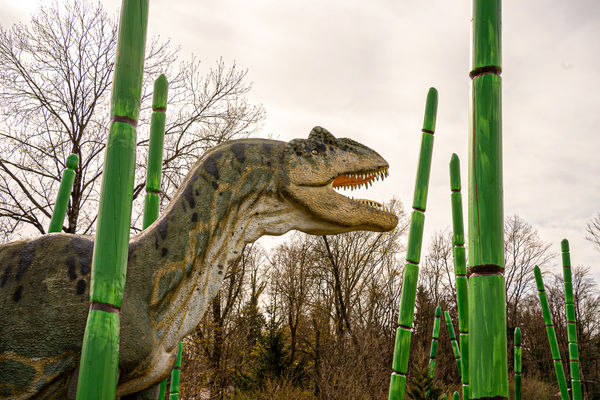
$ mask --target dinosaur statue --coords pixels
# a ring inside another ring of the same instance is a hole
[[[334,191],[333,187],[354,187],[371,184],[373,180],[387,175],[388,163],[373,150],[350,139],[337,139],[325,129],[315,126],[307,139],[296,139],[288,142],[260,139],[244,139],[227,142],[206,152],[193,167],[161,217],[130,241],[126,285],[121,316],[118,395],[128,398],[148,398],[148,392],[167,376],[175,361],[178,343],[197,326],[207,306],[220,287],[226,266],[241,254],[244,246],[264,235],[280,235],[293,229],[312,234],[334,234],[356,230],[389,231],[397,225],[397,217],[378,203],[366,200],[353,200]],[[79,358],[89,305],[89,282],[94,237],[56,233],[0,245],[0,399],[70,399],[75,397]]]

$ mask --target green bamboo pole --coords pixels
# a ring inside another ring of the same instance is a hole
[[[165,378],[160,384],[159,389],[159,393],[158,400],[163,400],[165,399],[166,391],[166,387],[167,381]]]
[[[469,236],[468,259],[470,270],[469,289],[469,378],[471,399],[508,399],[508,379],[504,264],[502,157],[501,118],[501,0],[473,0],[472,28],[473,50],[470,76],[472,80],[469,131]]]
[[[146,183],[146,193],[144,205],[143,226],[143,230],[149,226],[158,218],[160,209],[160,200],[162,167],[166,113],[168,89],[168,81],[163,73],[154,82],[151,123],[150,132],[148,161]],[[167,381],[166,379],[161,382],[159,396],[158,400],[164,400],[166,393],[166,385]]]
[[[444,316],[445,314],[445,319],[446,325],[451,343],[452,348],[456,363],[458,368],[459,376],[460,377],[462,373],[461,362],[461,355],[459,347],[457,342],[453,325],[449,312],[445,310]]]
[[[441,308],[438,304],[435,311],[434,321],[432,333],[432,338],[430,351],[429,372],[431,378],[434,378],[436,362],[436,358],[439,339],[440,324],[441,314]]]
[[[534,271],[542,312],[546,328],[557,378],[562,400],[569,400],[569,396],[560,353],[554,328],[542,277],[539,267],[535,265]]]
[[[456,390],[453,394],[453,400],[460,400],[460,396],[458,392]]]
[[[521,363],[522,359],[521,346],[521,332],[519,327],[516,327],[514,334],[514,384],[514,400],[521,400],[522,390],[522,368]]]
[[[178,348],[178,353],[176,362],[175,366],[172,371],[171,376],[170,389],[170,393],[169,400],[178,400],[179,398],[180,375],[182,356],[182,352],[183,342],[180,342]]]
[[[569,243],[565,238],[561,243],[563,267],[564,286],[566,310],[567,330],[568,336],[570,365],[571,385],[573,400],[582,400],[582,393],[580,377],[580,369],[577,340],[576,321],[572,281],[572,276]]]
[[[413,199],[413,210],[409,230],[406,260],[401,292],[398,326],[396,333],[393,363],[392,367],[393,371],[390,379],[389,400],[403,400],[406,387],[406,379],[413,322],[420,256],[429,179],[438,100],[436,88],[430,88],[427,97],[423,127],[419,161]]]
[[[92,264],[92,273],[90,285],[90,308],[83,342],[77,390],[77,399],[115,400],[118,371],[120,312],[125,284],[131,214],[136,144],[136,128],[140,105],[148,9],[148,0],[123,0],[122,4],[115,64],[111,105],[111,121],[106,149]]]
[[[460,167],[460,161],[457,155],[453,153],[450,163],[450,180],[453,233],[453,252],[457,300],[458,320],[460,345],[461,359],[461,369],[460,374],[462,381],[462,387],[463,399],[466,400],[470,398],[469,391],[469,359],[468,352],[469,344],[468,340],[469,336],[468,315],[468,289],[466,259],[466,254],[464,244],[465,240],[463,218]]]
[[[47,233],[61,232],[63,228],[63,224],[66,213],[71,192],[75,176],[75,170],[78,165],[79,159],[76,154],[70,154],[66,160],[66,168],[63,174],[57,195],[55,205]]]
[[[168,81],[163,73],[156,80],[154,84],[153,100],[152,105],[153,112],[151,118],[148,162],[146,182],[146,193],[144,206],[143,225],[143,230],[150,225],[158,218],[160,206],[161,181],[164,139],[168,86]]]

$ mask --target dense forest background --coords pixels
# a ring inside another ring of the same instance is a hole
[[[283,399],[387,399],[392,359],[408,221],[403,205],[395,200],[394,207],[400,218],[400,225],[391,233],[355,232],[336,236],[318,237],[297,233],[284,243],[268,251],[258,245],[248,246],[239,261],[230,266],[222,288],[194,333],[185,340],[181,393],[185,399]],[[522,330],[523,374],[523,399],[552,399],[558,393],[558,388],[533,273],[533,266],[541,265],[565,372],[569,376],[563,280],[560,265],[560,246],[542,242],[534,228],[516,214],[505,222],[505,241],[508,353],[512,392],[513,336],[516,326]],[[417,296],[414,329],[411,350],[408,388],[418,393],[419,386],[427,383],[427,371],[435,310],[438,305],[452,316],[454,330],[458,335],[458,328],[451,235],[449,231],[439,231],[431,238],[429,247],[423,251]],[[580,359],[586,399],[600,398],[598,354],[600,318],[599,290],[586,266],[573,266],[574,286]],[[433,385],[449,395],[460,388],[460,380],[443,316]]]

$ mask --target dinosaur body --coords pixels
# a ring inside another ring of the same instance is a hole
[[[118,396],[137,393],[155,385],[167,376],[175,360],[178,342],[196,327],[210,301],[217,293],[227,265],[241,254],[243,247],[264,235],[280,235],[292,229],[315,234],[334,234],[358,229],[380,231],[391,230],[397,225],[397,217],[375,204],[355,201],[333,191],[331,187],[363,185],[387,171],[387,163],[374,151],[349,139],[337,139],[324,129],[316,127],[307,139],[296,139],[289,143],[260,139],[247,139],[228,142],[205,153],[191,171],[160,218],[152,225],[130,241],[126,285],[121,316]],[[94,237],[56,233],[0,245],[0,399],[51,398],[74,398],[81,345],[89,307],[89,291]]]

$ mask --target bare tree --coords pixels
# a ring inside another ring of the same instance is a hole
[[[593,243],[596,249],[600,251],[600,212],[586,225],[586,239]]]
[[[29,23],[0,28],[0,241],[45,232],[55,200],[55,196],[68,153],[79,155],[79,163],[68,210],[64,232],[91,234],[94,230],[99,187],[108,123],[108,111],[117,36],[117,23],[104,10],[101,3],[91,5],[83,1],[76,0],[72,2],[57,2],[40,8]],[[144,186],[151,90],[153,81],[163,72],[170,82],[165,147],[163,186],[164,197],[168,200],[193,162],[203,150],[224,140],[253,133],[264,117],[263,107],[250,105],[244,97],[252,87],[246,80],[247,71],[238,69],[234,64],[228,67],[221,59],[208,72],[203,74],[198,59],[178,62],[179,49],[157,39],[151,39],[147,45],[141,113],[138,128],[138,158],[134,196],[138,196]],[[133,213],[134,226],[140,214],[140,206]]]
[[[504,232],[505,236],[504,255],[505,253],[505,269],[506,289],[507,313],[508,321],[515,326],[518,324],[517,318],[518,314],[517,312],[522,299],[535,288],[535,281],[533,270],[535,265],[545,265],[552,257],[550,250],[550,244],[542,241],[539,237],[537,231],[520,217],[515,214],[505,220]]]
[[[446,230],[442,230],[435,233],[432,238],[420,273],[420,282],[432,296],[432,300],[435,305],[439,305],[443,302],[451,303],[455,302],[455,294],[453,252],[452,234]]]

